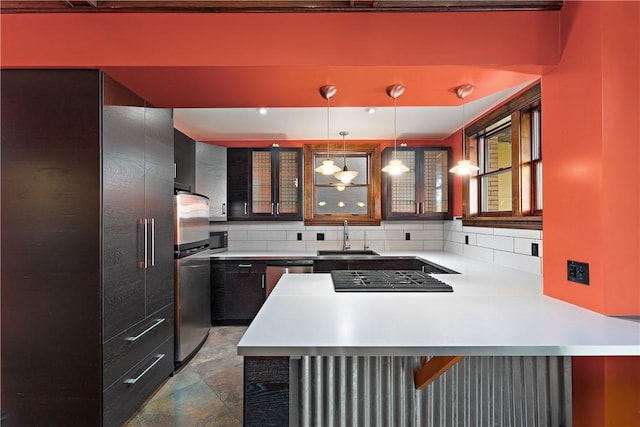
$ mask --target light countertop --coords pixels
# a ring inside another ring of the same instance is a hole
[[[435,275],[454,288],[454,293],[418,293],[334,292],[330,274],[289,274],[283,276],[238,344],[238,354],[248,356],[269,356],[336,355],[357,356],[467,355],[640,355],[640,319],[609,317],[542,295],[542,277],[442,252],[393,252],[394,256],[417,256],[455,270],[462,274]]]

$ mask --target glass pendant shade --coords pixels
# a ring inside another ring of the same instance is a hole
[[[333,175],[341,170],[337,165],[335,165],[333,160],[327,159],[322,162],[322,165],[321,165],[315,169],[315,171],[322,174],[323,175]]]
[[[479,170],[478,166],[472,164],[470,160],[460,160],[457,164],[448,171],[463,176],[468,175]]]
[[[358,173],[357,171],[351,171],[347,169],[346,164],[343,169],[339,172],[335,173],[333,176],[340,181],[345,184],[346,184],[350,183],[353,179],[357,177]]]
[[[388,165],[382,168],[382,171],[387,173],[393,176],[400,175],[405,172],[408,172],[410,169],[406,166],[402,164],[401,160],[397,159],[390,160]]]

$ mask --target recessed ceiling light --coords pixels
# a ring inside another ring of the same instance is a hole
[[[372,107],[367,107],[364,109],[366,113],[370,115],[374,114],[377,110],[376,108]]]
[[[268,113],[268,109],[264,107],[260,107],[256,109],[259,114],[262,115],[266,115]]]

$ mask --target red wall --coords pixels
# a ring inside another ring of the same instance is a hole
[[[544,206],[544,229],[545,255],[543,272],[545,294],[609,315],[640,315],[639,226],[639,141],[638,122],[640,115],[640,43],[638,2],[567,2],[562,13],[563,56],[558,67],[542,79],[543,118]],[[590,263],[590,285],[586,286],[566,281],[568,259]]]
[[[640,2],[575,2],[565,2],[561,16],[563,54],[559,66],[542,78],[544,190],[544,294],[609,315],[640,315],[640,127]],[[573,357],[573,410],[575,426],[596,427],[640,427],[640,357]],[[568,259],[588,262],[590,267],[590,286],[585,286],[566,281],[566,263]]]

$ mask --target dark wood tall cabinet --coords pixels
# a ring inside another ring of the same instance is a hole
[[[1,329],[2,349],[2,426],[47,425],[83,426],[88,425],[120,426],[173,371],[173,128],[171,110],[154,108],[98,70],[3,70],[1,76],[2,248]]]

